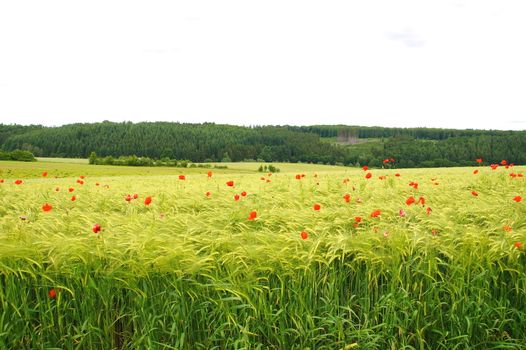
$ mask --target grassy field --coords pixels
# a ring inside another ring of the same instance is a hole
[[[202,169],[109,167],[75,163],[42,161],[33,163],[0,162],[0,244],[0,349],[407,349],[526,349],[526,336],[526,240],[526,217],[524,176],[525,167],[497,168],[481,167],[473,168],[368,170],[297,164],[275,164],[282,171],[271,175],[255,172],[260,163],[229,164],[226,170]]]

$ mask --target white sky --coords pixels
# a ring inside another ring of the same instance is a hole
[[[504,129],[526,130],[526,0],[440,0],[284,1],[218,1],[110,1],[50,1],[0,0],[0,123],[59,125],[73,122],[118,121],[149,121],[211,122],[247,125],[284,124],[300,125],[327,124]]]

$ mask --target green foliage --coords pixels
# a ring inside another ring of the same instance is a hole
[[[36,161],[35,157],[34,156],[31,152],[17,149],[10,152],[7,152],[0,150],[0,160],[11,160],[18,161],[31,162]]]

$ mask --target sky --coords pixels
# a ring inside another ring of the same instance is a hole
[[[452,0],[272,1],[214,1],[102,0],[80,1],[0,0],[0,123],[58,125],[81,122],[116,121],[153,121],[208,122],[244,125],[299,125],[334,124],[397,127],[429,127],[522,130],[526,128],[526,0]]]

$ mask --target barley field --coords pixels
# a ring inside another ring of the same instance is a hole
[[[526,245],[526,185],[523,175],[526,167],[512,166],[428,169],[364,169],[294,164],[276,164],[281,173],[257,173],[258,163],[230,164],[228,169],[203,169],[106,167],[46,160],[33,163],[0,162],[0,349],[526,349]]]

